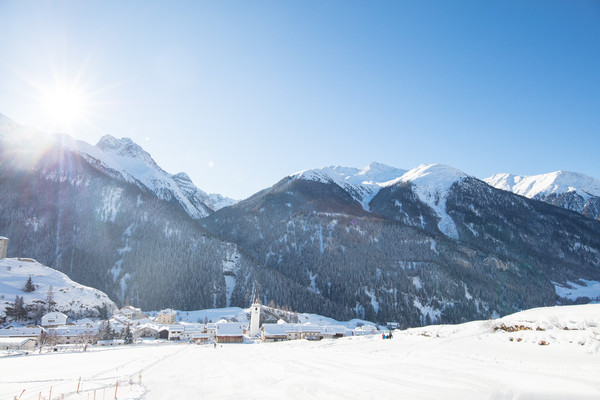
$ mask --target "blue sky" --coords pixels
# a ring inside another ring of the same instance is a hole
[[[496,172],[532,174],[571,169],[600,179],[600,1],[184,1],[173,2],[155,1],[0,1],[0,112],[19,122],[49,131],[60,131],[95,144],[103,134],[133,138],[169,173],[187,172],[200,189],[243,199],[298,170],[334,165],[363,167],[373,160],[407,170],[423,163],[445,163],[482,179]],[[75,119],[58,121],[44,108],[53,87],[75,87],[86,104]]]

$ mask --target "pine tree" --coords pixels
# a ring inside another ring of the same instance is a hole
[[[22,290],[24,292],[29,293],[35,291],[36,288],[34,284],[33,283],[31,276],[29,276]]]
[[[55,307],[56,303],[54,300],[53,286],[51,284],[46,295],[46,302],[47,312],[51,312],[55,310],[54,305]]]
[[[12,317],[16,320],[22,320],[27,318],[27,308],[25,305],[23,297],[17,295],[14,302],[12,306],[7,306],[5,312],[7,316]]]
[[[133,334],[131,330],[129,325],[127,325],[125,330],[123,334],[123,338],[125,342],[125,344],[132,344],[133,342]]]

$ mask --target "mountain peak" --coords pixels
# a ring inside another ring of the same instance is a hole
[[[140,160],[149,165],[155,168],[160,169],[160,168],[148,153],[140,146],[131,139],[126,137],[119,139],[107,134],[102,137],[96,146],[104,152],[110,154],[130,159],[135,159]]]
[[[526,176],[522,176],[505,173],[496,174],[488,178],[484,179],[485,182],[497,188],[513,192],[520,195],[530,198],[552,194],[559,194],[572,192],[576,192],[582,195],[586,195],[600,197],[600,180],[591,177],[580,173],[560,170],[544,174]]]

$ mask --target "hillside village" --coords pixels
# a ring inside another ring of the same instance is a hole
[[[255,302],[251,307],[253,311],[249,325],[224,319],[213,322],[191,323],[178,320],[178,311],[170,309],[161,310],[154,316],[149,316],[138,308],[126,305],[107,320],[93,320],[88,318],[71,321],[63,312],[55,311],[44,315],[40,325],[21,326],[13,323],[6,324],[0,331],[0,350],[35,351],[55,351],[79,349],[85,350],[89,345],[108,346],[116,346],[151,341],[174,341],[201,344],[216,344],[253,342],[257,341],[272,342],[290,340],[319,340],[380,333],[376,325],[362,325],[352,329],[344,325],[321,325],[310,323],[289,323],[282,319],[275,323],[260,323],[260,310],[269,308]],[[252,331],[253,327],[259,325],[258,331]]]
[[[88,345],[107,346],[117,346],[150,341],[173,341],[206,344],[238,343],[259,341],[270,342],[289,340],[319,340],[378,333],[379,327],[357,321],[352,329],[346,325],[332,323],[328,320],[320,324],[313,321],[300,322],[298,314],[263,305],[256,291],[251,308],[240,310],[242,315],[212,311],[215,316],[221,314],[218,320],[196,318],[196,322],[191,322],[187,312],[165,309],[158,312],[144,312],[139,308],[127,304],[118,310],[114,304],[98,302],[93,313],[87,305],[77,313],[65,311],[65,304],[75,304],[74,300],[68,298],[79,295],[77,291],[73,294],[62,288],[57,288],[58,294],[68,295],[57,306],[51,285],[43,300],[28,298],[31,304],[27,304],[23,297],[44,285],[34,283],[42,274],[31,268],[43,268],[53,274],[57,272],[30,259],[5,259],[8,238],[0,237],[0,260],[7,270],[12,272],[13,287],[17,287],[15,301],[4,301],[5,315],[0,315],[0,350],[17,351],[58,351],[72,349],[87,349]],[[34,280],[30,274],[23,284],[18,280],[24,280],[24,274],[31,271],[37,274]],[[93,298],[107,299],[95,292]],[[6,278],[4,284],[10,284],[10,279]],[[15,276],[19,270],[22,274]]]

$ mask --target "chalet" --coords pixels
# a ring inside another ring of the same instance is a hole
[[[202,324],[191,324],[189,325],[184,325],[183,328],[183,332],[181,335],[181,340],[191,341],[194,337],[201,338],[199,337],[202,337],[197,335],[204,335],[209,336],[205,331],[205,326]]]
[[[320,326],[312,325],[308,323],[300,326],[301,332],[301,337],[302,339],[311,340],[321,340],[323,337]]]
[[[218,343],[243,343],[243,329],[239,323],[216,323],[216,333],[215,335]]]
[[[162,325],[168,325],[175,324],[176,320],[177,313],[175,310],[169,309],[164,309],[166,310],[162,310],[157,314],[156,323]]]
[[[51,312],[49,313],[48,313],[42,317],[41,325],[44,327],[55,327],[61,325],[66,325],[68,317],[64,314],[60,312]]]
[[[352,333],[350,330],[343,326],[338,326],[332,325],[334,326],[323,326],[321,329],[321,334],[323,339],[335,339],[351,335]]]
[[[353,330],[353,334],[356,336],[369,335],[378,334],[378,330],[379,331],[377,327],[373,325],[364,325],[359,327],[358,327]]]
[[[50,335],[55,335],[57,339],[57,344],[93,344],[97,342],[98,336],[98,328],[91,328],[87,326],[65,326],[47,329]]]
[[[287,330],[290,326],[287,324],[283,324],[263,323],[261,327],[261,337],[264,342],[273,342],[289,340],[287,334]]]
[[[0,350],[16,350],[31,351],[35,350],[37,344],[37,340],[30,338],[18,338],[14,337],[10,338],[6,337],[4,338],[0,338]]]
[[[146,314],[143,313],[140,308],[133,307],[129,305],[127,305],[120,309],[119,313],[125,317],[131,320],[136,320],[143,319],[147,317]]]
[[[184,332],[184,326],[180,325],[169,325],[168,328],[169,333],[168,338],[168,340],[172,341],[176,341],[181,340]]]
[[[159,329],[156,325],[150,324],[145,324],[138,326],[135,330],[135,336],[141,338],[158,338]],[[168,333],[167,335],[166,339],[167,337],[168,339]]]

